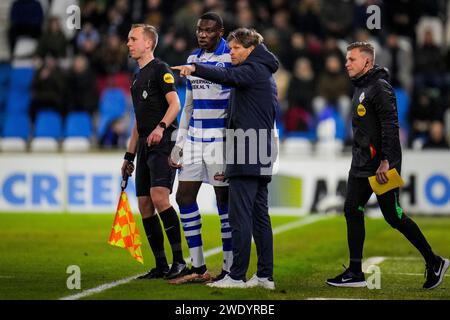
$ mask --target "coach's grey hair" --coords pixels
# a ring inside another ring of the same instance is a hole
[[[133,29],[136,28],[143,28],[144,35],[148,37],[153,41],[154,45],[152,49],[153,50],[155,49],[158,43],[158,34],[156,29],[154,26],[147,24],[133,24],[131,28]]]
[[[255,46],[255,47],[263,42],[263,36],[254,29],[243,28],[239,28],[231,32],[230,33],[227,38],[227,42],[234,41],[236,41],[241,44],[244,48],[248,48],[251,46]]]
[[[354,42],[348,45],[347,47],[347,51],[357,48],[362,52],[368,53],[372,58],[374,62],[375,60],[375,50],[373,45],[368,42],[357,41],[359,42]]]

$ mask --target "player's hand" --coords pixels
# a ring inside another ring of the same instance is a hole
[[[159,144],[163,136],[163,133],[164,129],[158,126],[152,132],[147,138],[147,144],[148,146],[155,145]]]
[[[126,175],[130,177],[131,177],[134,170],[134,166],[133,162],[129,162],[128,160],[124,160],[123,163],[121,170],[122,177],[124,177]]]
[[[388,160],[382,160],[379,167],[376,172],[376,179],[380,184],[384,184],[388,182],[387,173],[387,172],[389,169],[389,164]]]
[[[186,65],[174,66],[170,68],[174,70],[179,70],[180,72],[180,76],[183,77],[191,75],[192,73],[196,71],[195,65],[191,64],[192,65]]]
[[[225,179],[225,176],[223,172],[217,172],[214,176],[214,180],[218,181],[222,181],[222,183]]]
[[[175,145],[172,150],[168,160],[169,161],[169,165],[174,168],[180,168],[182,167],[182,163],[183,149],[178,146]]]

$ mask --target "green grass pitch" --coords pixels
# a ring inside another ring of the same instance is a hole
[[[170,285],[163,280],[134,280],[82,298],[87,299],[216,299],[275,299],[292,300],[313,298],[376,299],[450,299],[450,277],[446,276],[442,285],[435,290],[426,291],[421,288],[423,281],[424,263],[416,250],[397,231],[390,228],[384,220],[366,218],[366,229],[365,258],[376,257],[387,257],[379,265],[381,272],[381,289],[353,288],[336,288],[325,285],[325,279],[341,272],[348,259],[345,221],[343,216],[330,216],[312,223],[289,229],[274,236],[274,276],[277,288],[272,292],[261,289],[213,289],[201,284]],[[62,214],[5,214],[0,214],[0,300],[13,299],[59,299],[145,272],[153,266],[153,258],[144,235],[140,217],[136,216],[143,243],[144,266],[133,260],[126,250],[111,246],[107,243],[113,220],[113,215]],[[415,217],[414,219],[422,229],[436,253],[450,258],[450,217]],[[205,250],[220,246],[219,220],[217,215],[203,215],[203,239]],[[69,265],[78,265],[81,271],[81,290],[68,290],[66,283],[69,275],[66,270]],[[221,266],[221,253],[206,258],[209,270],[214,274],[219,273]],[[304,218],[273,216],[272,223],[275,228]],[[254,247],[248,278],[255,272],[256,259]],[[167,241],[166,252],[170,252]],[[188,255],[187,247],[183,252]]]

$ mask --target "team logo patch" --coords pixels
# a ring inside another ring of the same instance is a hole
[[[366,108],[361,104],[359,104],[357,108],[357,114],[361,117],[363,117],[366,113]]]
[[[142,93],[142,96],[145,100],[147,98],[148,94],[146,90],[145,89]]]
[[[216,65],[218,67],[223,67],[221,68],[225,67],[225,64],[222,62],[217,62]]]
[[[165,74],[164,74],[163,78],[164,82],[169,83],[169,84],[174,83],[174,77],[171,75],[173,74],[167,73]]]

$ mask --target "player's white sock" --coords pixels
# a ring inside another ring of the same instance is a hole
[[[229,224],[228,213],[228,206],[222,207],[218,206],[219,215],[221,223],[221,232],[223,252],[223,265],[222,269],[229,272],[233,261],[232,243],[231,232],[231,228]]]
[[[181,220],[184,232],[189,249],[191,257],[192,267],[199,267],[205,264],[203,252],[202,242],[201,231],[202,222],[201,217],[197,203],[193,203],[192,205],[184,207],[180,205],[180,212]]]

